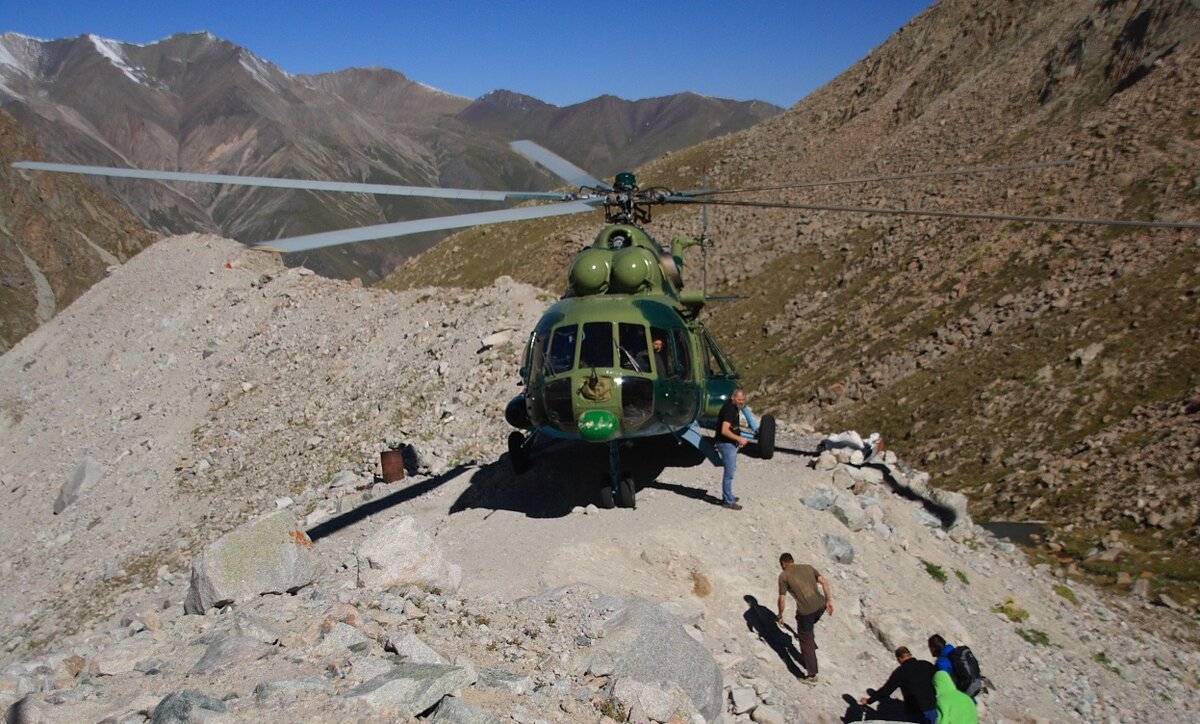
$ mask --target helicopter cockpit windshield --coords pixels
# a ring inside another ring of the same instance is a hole
[[[613,326],[611,322],[590,322],[582,324],[583,332],[580,348],[579,368],[609,368],[613,366]]]
[[[575,356],[577,329],[577,325],[568,325],[555,329],[548,339],[548,348],[545,357],[545,371],[547,375],[555,375],[572,370]]]
[[[686,349],[681,330],[651,329],[643,324],[628,322],[613,323],[604,322],[586,322],[581,325],[569,324],[556,328],[548,335],[532,341],[530,366],[535,375],[542,370],[546,376],[554,376],[576,369],[611,369],[615,367],[623,371],[663,377],[677,377],[690,378]],[[656,341],[653,349],[650,343],[651,336]]]

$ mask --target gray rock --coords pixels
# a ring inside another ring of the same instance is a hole
[[[342,470],[334,476],[328,485],[330,488],[355,487],[359,481],[359,476],[354,471],[348,470]]]
[[[885,481],[884,473],[876,467],[866,466],[861,467],[843,467],[846,472],[853,480],[876,484],[881,484]]]
[[[758,700],[753,688],[745,687],[737,687],[732,690],[730,695],[732,710],[735,715],[745,714],[752,711],[758,704]]]
[[[808,507],[820,511],[827,510],[832,503],[834,498],[833,494],[825,490],[817,490],[803,498],[803,503]]]
[[[833,470],[838,466],[838,462],[834,454],[828,450],[823,450],[814,462],[814,466],[816,470],[828,471]]]
[[[711,721],[722,713],[724,700],[723,679],[720,668],[705,647],[690,636],[679,622],[658,606],[637,597],[615,603],[615,612],[604,625],[602,638],[595,639],[592,647],[575,653],[578,670],[595,670],[594,663],[607,656],[612,665],[603,667],[619,679],[625,677],[647,683],[656,683],[663,686],[673,682],[688,695],[694,706],[706,720]],[[592,605],[603,606],[602,597]]]
[[[950,525],[951,529],[961,527],[970,528],[973,524],[968,513],[968,500],[965,495],[959,492],[933,488],[930,496],[935,502],[949,509],[953,514],[954,518]]]
[[[854,559],[854,549],[852,543],[845,538],[834,534],[826,533],[823,538],[825,549],[830,558],[837,563],[846,564],[852,563]]]
[[[911,647],[913,642],[925,641],[929,634],[923,632],[930,627],[928,623],[918,624],[907,611],[885,610],[883,611],[868,611],[864,617],[864,621],[880,642],[886,651],[894,651],[898,646],[907,645]]]
[[[516,674],[495,668],[480,669],[477,685],[486,688],[493,688],[506,690],[518,695],[533,691],[534,682],[531,676]]]
[[[467,671],[459,667],[433,664],[400,664],[390,671],[374,678],[348,692],[345,696],[348,700],[365,702],[374,708],[401,719],[419,714],[432,708],[445,696],[474,683]]]
[[[274,645],[279,642],[280,636],[268,622],[240,611],[236,616],[232,629],[233,633],[270,645]]]
[[[228,708],[224,702],[200,692],[192,690],[180,690],[172,693],[161,700],[154,710],[151,719],[151,724],[197,724],[207,721],[227,712]]]
[[[502,724],[503,719],[473,706],[454,696],[445,696],[438,705],[432,716],[428,718],[428,722],[435,722],[439,724]]]
[[[847,493],[841,493],[836,496],[829,509],[832,514],[852,531],[860,531],[867,527],[868,521],[862,507],[855,496]]]
[[[63,485],[53,506],[53,512],[56,516],[81,497],[99,481],[103,471],[99,462],[88,456],[79,464],[70,477]]]
[[[846,490],[852,488],[856,481],[845,465],[838,465],[834,470],[832,474],[832,484],[835,489],[842,490]]]
[[[445,562],[440,548],[430,536],[423,531],[412,516],[402,516],[389,522],[360,545],[357,552],[359,586],[379,590],[403,584],[408,584],[430,589],[439,588],[445,593],[456,592],[461,582],[461,567]]]
[[[309,650],[313,656],[320,658],[342,657],[353,651],[369,646],[373,641],[357,628],[343,622],[338,621],[325,633],[320,641]]]
[[[133,671],[138,662],[150,656],[153,652],[154,642],[146,636],[140,636],[135,638],[129,638],[101,649],[88,658],[89,672],[94,676],[113,676]]]
[[[290,697],[313,692],[329,695],[334,694],[334,686],[327,680],[320,677],[309,677],[300,679],[293,679],[271,680],[261,682],[255,687],[254,692],[256,698],[262,701],[266,701],[283,697]]]
[[[628,678],[620,678],[615,682],[612,695],[629,713],[629,721],[644,721],[648,720],[664,722],[676,716],[685,715],[689,717],[696,712],[690,697],[675,684],[648,684]]]
[[[186,613],[200,614],[212,607],[248,600],[266,593],[294,592],[315,580],[318,561],[311,540],[297,525],[294,513],[284,510],[264,516],[230,532],[206,548],[193,562],[190,588],[184,606]]]
[[[423,641],[413,633],[389,635],[384,645],[385,650],[402,656],[407,663],[424,663],[448,665],[450,662]]]
[[[786,719],[783,713],[777,709],[766,705],[760,705],[754,709],[751,715],[751,720],[759,724],[786,724]]]
[[[232,634],[223,636],[209,645],[205,653],[189,672],[191,674],[207,673],[240,663],[255,661],[268,655],[273,651],[272,647],[254,639]]]
[[[3,724],[47,724],[51,721],[37,700],[33,695],[26,695],[7,708]]]

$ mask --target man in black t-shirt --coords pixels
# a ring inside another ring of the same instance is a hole
[[[729,510],[742,510],[737,497],[733,495],[733,481],[736,468],[736,459],[738,451],[750,441],[740,434],[740,423],[741,409],[745,404],[745,392],[741,389],[736,389],[721,409],[718,415],[716,432],[714,436],[714,442],[721,456],[723,464],[722,493],[722,505]]]
[[[896,651],[896,657],[900,665],[894,670],[885,684],[871,696],[860,698],[859,703],[865,707],[874,702],[887,699],[898,687],[901,691],[906,710],[911,714],[923,716],[926,721],[932,723],[937,721],[938,717],[936,696],[932,681],[936,668],[932,663],[914,658],[907,647],[900,646]]]

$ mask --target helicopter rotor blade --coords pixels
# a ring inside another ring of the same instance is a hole
[[[529,140],[521,140],[510,143],[510,147],[516,152],[531,161],[541,165],[570,184],[582,188],[590,188],[609,191],[612,187],[549,150]]]
[[[521,207],[500,210],[412,220],[305,235],[254,244],[252,248],[283,253],[297,252],[357,242],[401,236],[425,232],[573,214],[592,211],[597,201],[577,200],[556,204]]]
[[[1113,226],[1178,229],[1200,229],[1200,223],[1188,222],[1146,221],[1076,217],[1066,217],[1004,214],[984,212],[942,211],[931,210],[808,204],[794,204],[778,202],[742,201],[669,197],[665,203],[704,204],[749,207],[841,212],[887,215],[902,215],[926,217],[990,220],[1058,224]]]
[[[571,195],[554,192],[516,192],[393,185],[387,184],[342,182],[197,173],[79,165],[71,164],[22,161],[11,164],[18,169],[48,171],[112,177],[264,187],[305,190],[359,193],[481,201],[536,200],[569,200]]]
[[[705,189],[697,189],[675,192],[683,196],[696,197],[723,194],[794,189],[865,183],[977,174],[996,173],[1064,166],[1078,165],[1080,161],[1070,160],[1055,160],[1057,161],[1036,162],[945,170],[918,172],[903,174],[875,176],[810,182],[786,185],[713,190]]]

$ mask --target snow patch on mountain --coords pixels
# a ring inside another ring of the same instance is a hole
[[[129,78],[138,84],[150,87],[155,87],[145,70],[131,65],[125,56],[120,43],[112,40],[90,34],[86,36],[98,52]]]

